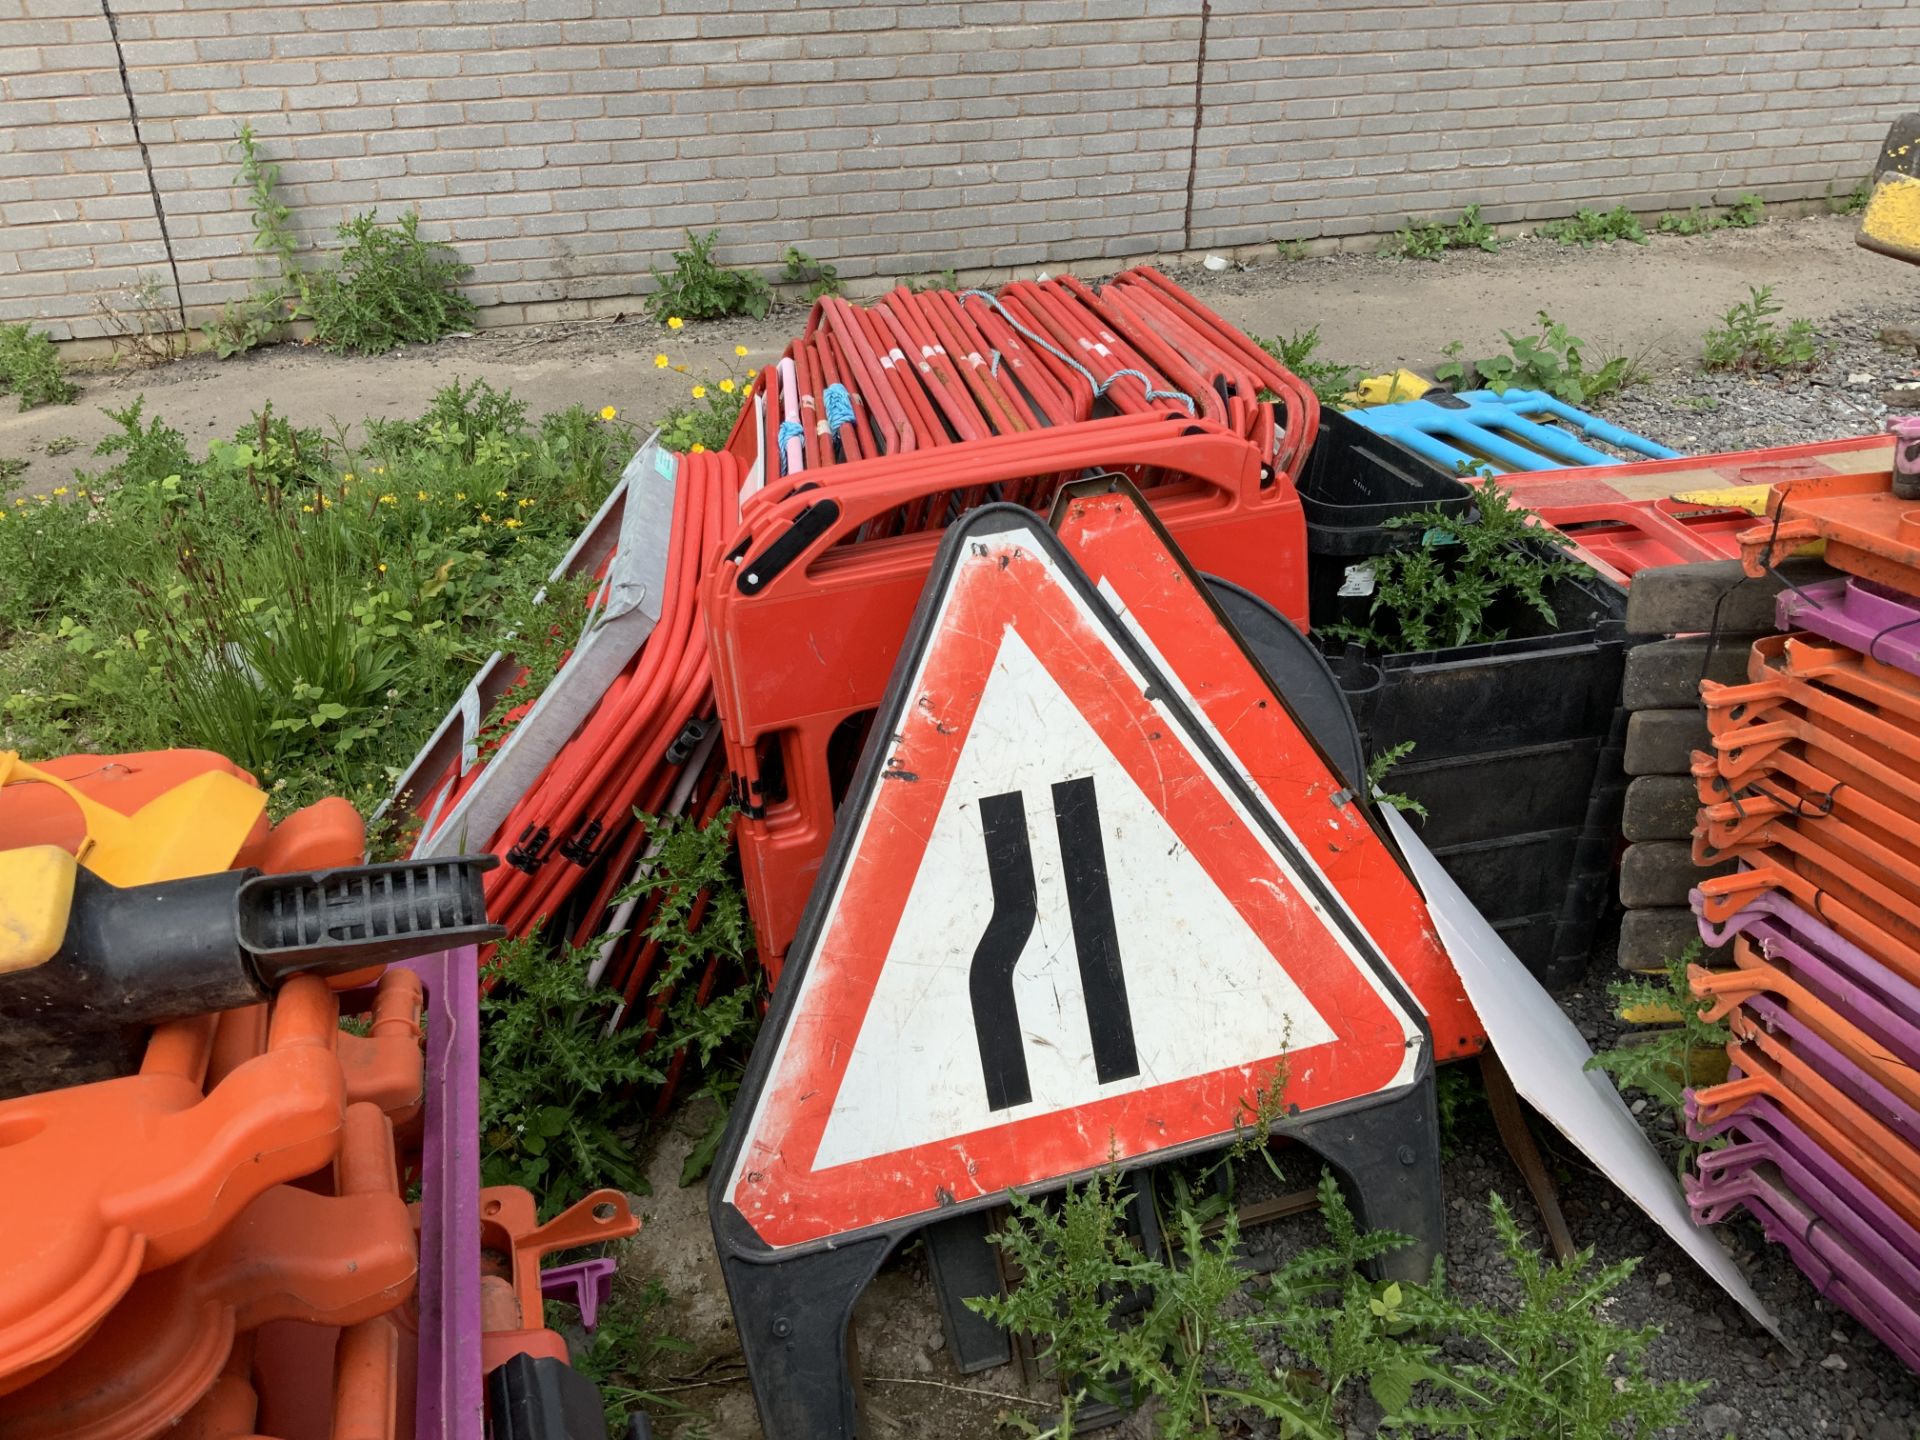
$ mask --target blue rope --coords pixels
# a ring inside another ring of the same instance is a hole
[[[855,424],[855,411],[849,392],[844,385],[836,382],[827,386],[824,391],[824,400],[828,424],[831,430],[837,430],[844,425],[850,426]]]
[[[1142,381],[1148,403],[1163,399],[1177,400],[1184,405],[1191,417],[1198,414],[1192,398],[1183,392],[1155,389],[1146,375],[1135,369],[1116,370],[1104,380],[1098,380],[1089,369],[1026,327],[1009,313],[997,298],[989,292],[975,289],[962,292],[961,303],[976,299],[984,301],[1016,331],[1029,341],[1043,349],[1083,376],[1089,384],[1095,399],[1101,398],[1115,381],[1123,377],[1131,377]]]
[[[788,472],[787,446],[790,442],[804,440],[804,428],[800,422],[795,420],[782,421],[777,434],[777,443],[779,455],[780,474],[784,477]]]

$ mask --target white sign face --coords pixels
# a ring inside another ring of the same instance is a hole
[[[817,1164],[837,1165],[979,1130],[999,1120],[1074,1108],[1121,1090],[1139,1090],[1236,1066],[1250,1057],[1326,1044],[1334,1033],[1269,949],[1215,885],[1014,630],[1008,630],[947,792],[825,1131]],[[1013,1008],[1031,1099],[998,1111],[991,1107],[971,1015],[969,980],[977,945],[993,916],[994,900],[981,816],[982,799],[1010,792],[1022,795],[1035,895],[1034,924],[1013,965]],[[1051,792],[1059,781],[1090,781],[1096,801],[1137,1067],[1103,1085],[1099,1076]]]

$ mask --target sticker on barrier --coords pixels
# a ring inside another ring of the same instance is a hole
[[[1284,1076],[1285,1129],[1324,1154],[1355,1188],[1365,1221],[1415,1233],[1408,1266],[1424,1270],[1441,1238],[1428,1033],[1414,1004],[1356,916],[1038,518],[1012,505],[982,507],[949,530],[852,788],[714,1170],[709,1199],[730,1293],[768,1433],[851,1434],[845,1335],[854,1300],[891,1245],[932,1219],[1100,1169],[1222,1144],[1261,1093]]]

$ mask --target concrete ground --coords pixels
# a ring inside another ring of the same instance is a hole
[[[1471,354],[1499,348],[1499,330],[1525,328],[1542,307],[1600,350],[1644,356],[1648,366],[1692,360],[1706,327],[1752,285],[1772,283],[1788,314],[1820,320],[1843,310],[1920,298],[1920,273],[1852,244],[1853,220],[1814,216],[1774,221],[1755,229],[1582,250],[1539,239],[1520,240],[1497,255],[1455,251],[1436,263],[1344,254],[1214,273],[1196,269],[1180,277],[1231,320],[1260,336],[1320,327],[1322,358],[1378,369],[1432,365],[1448,341],[1462,340]],[[525,399],[535,414],[575,403],[615,406],[635,421],[650,421],[687,396],[689,376],[654,366],[659,352],[709,378],[765,363],[804,322],[804,309],[788,305],[763,320],[692,324],[674,333],[643,315],[528,330],[492,331],[376,357],[335,356],[289,344],[225,362],[203,355],[164,366],[82,374],[78,403],[14,414],[0,401],[0,461],[27,462],[15,478],[0,463],[0,486],[31,492],[60,483],[112,427],[102,412],[145,396],[148,416],[161,415],[196,441],[231,434],[266,402],[303,424],[352,426],[365,416],[396,417],[419,413],[435,391],[456,378],[483,377]],[[80,443],[57,458],[45,454],[47,443],[71,436]]]

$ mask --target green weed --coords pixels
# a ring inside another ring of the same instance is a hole
[[[1704,212],[1696,205],[1684,213],[1670,213],[1662,216],[1656,227],[1659,233],[1692,236],[1710,233],[1721,230],[1753,228],[1761,223],[1764,217],[1764,201],[1757,194],[1743,193],[1735,202],[1720,213]]]
[[[315,340],[329,351],[380,354],[403,345],[429,343],[473,324],[475,305],[457,288],[472,270],[442,245],[420,237],[418,213],[408,211],[394,226],[381,225],[370,211],[340,225],[338,235],[346,244],[304,280],[296,314],[313,323]]]
[[[1722,316],[1720,325],[1708,330],[1703,340],[1703,367],[1708,370],[1738,370],[1774,372],[1811,366],[1818,353],[1818,339],[1810,319],[1794,318],[1782,326],[1773,318],[1783,313],[1785,307],[1774,299],[1772,286],[1750,286],[1749,299],[1731,306]]]
[[[1489,1196],[1489,1210],[1508,1265],[1519,1282],[1521,1298],[1516,1306],[1466,1305],[1427,1289],[1413,1291],[1403,1312],[1408,1323],[1449,1334],[1469,1358],[1444,1360],[1428,1376],[1442,1401],[1409,1406],[1388,1417],[1385,1427],[1482,1440],[1577,1440],[1622,1437],[1649,1440],[1676,1427],[1711,1382],[1654,1380],[1646,1373],[1645,1356],[1660,1327],[1626,1328],[1605,1318],[1612,1297],[1638,1267],[1638,1257],[1594,1270],[1591,1247],[1562,1262],[1548,1262],[1529,1244],[1502,1198]]]
[[[696,1183],[711,1165],[759,1023],[759,971],[747,962],[755,944],[743,893],[732,864],[733,812],[729,807],[704,826],[682,816],[643,817],[653,838],[652,874],[618,898],[646,897],[641,928],[648,949],[656,955],[649,997],[659,1014],[657,1049],[667,1057],[684,1056],[699,1081],[696,1093],[713,1101],[716,1114],[683,1163],[681,1185]],[[727,984],[715,991],[715,981],[723,977]]]
[[[680,453],[693,453],[724,448],[750,393],[754,371],[748,370],[744,375],[736,373],[698,381],[690,387],[690,403],[684,402],[673,407],[658,422],[661,444],[670,450]],[[736,357],[744,355],[745,347],[736,347]],[[671,367],[686,372],[685,364]],[[667,357],[656,355],[656,365]]]
[[[117,366],[124,357],[143,365],[170,363],[190,348],[189,338],[180,326],[180,310],[159,276],[149,273],[117,292],[95,296],[91,306],[113,349],[113,363]]]
[[[79,392],[78,387],[66,378],[59,353],[50,337],[23,324],[0,325],[0,393],[11,393],[17,398],[19,410],[24,411],[44,404],[71,404]]]
[[[1517,605],[1538,614],[1548,624],[1558,623],[1549,588],[1558,580],[1586,577],[1592,572],[1562,552],[1572,543],[1556,531],[1530,523],[1534,513],[1515,504],[1495,480],[1477,487],[1475,514],[1460,517],[1435,510],[1391,518],[1386,526],[1413,532],[1418,538],[1414,544],[1391,550],[1371,561],[1376,586],[1367,624],[1325,626],[1325,635],[1357,641],[1386,653],[1404,653],[1490,642],[1504,637],[1504,630],[1491,627],[1490,616]]]
[[[951,265],[936,273],[921,277],[910,278],[906,282],[907,289],[912,293],[922,293],[939,290],[956,290],[959,285],[957,270]]]
[[[1837,195],[1831,183],[1827,186],[1824,203],[1828,213],[1837,216],[1852,216],[1864,212],[1871,198],[1873,182],[1870,176],[1861,180],[1849,191]]]
[[[1463,359],[1463,344],[1454,341],[1443,351],[1450,358],[1434,368],[1435,379],[1462,389],[1486,388],[1498,394],[1512,388],[1542,391],[1571,405],[1584,405],[1644,379],[1636,360],[1624,355],[1607,356],[1594,364],[1587,343],[1543,310],[1535,316],[1541,333],[1533,335],[1502,331],[1511,353],[1470,360]]]
[[[600,1388],[609,1435],[626,1435],[629,1415],[641,1408],[652,1418],[683,1417],[693,1413],[670,1396],[657,1393],[666,1364],[692,1353],[693,1346],[670,1330],[671,1295],[657,1278],[639,1286],[624,1275],[616,1275],[612,1297],[599,1311],[597,1328],[574,1359],[574,1367]]]
[[[844,288],[835,266],[818,260],[793,246],[788,246],[785,252],[781,278],[784,283],[803,288],[805,299],[810,303],[822,297],[840,295]]]
[[[1323,406],[1339,405],[1343,398],[1367,372],[1363,369],[1313,358],[1322,340],[1317,326],[1290,336],[1272,338],[1252,337],[1258,345],[1283,366],[1309,385]]]
[[[28,753],[58,754],[84,743],[124,752],[196,744],[230,752],[269,785],[276,814],[333,792],[371,809],[486,656],[534,624],[527,601],[606,492],[632,448],[631,430],[574,408],[530,423],[521,402],[478,382],[447,387],[418,419],[367,423],[365,442],[352,450],[270,412],[196,456],[181,433],[135,403],[110,415],[118,428],[95,449],[96,468],[38,498],[7,506],[0,537],[0,742]]]
[[[291,213],[278,194],[279,166],[263,157],[249,122],[241,125],[235,140],[240,166],[236,180],[249,213],[258,273],[247,296],[225,302],[219,317],[203,329],[205,341],[222,360],[283,338],[285,328],[296,307],[294,297],[303,294],[303,278],[297,258],[298,243],[291,226]]]
[[[673,252],[674,267],[670,272],[652,271],[656,287],[644,303],[657,321],[714,319],[743,314],[764,318],[773,304],[773,292],[765,279],[754,272],[721,266],[712,257],[720,231],[714,230],[701,237],[687,231],[687,249]]]
[[[1722,1053],[1731,1035],[1726,1020],[1704,1021],[1699,1016],[1706,1003],[1693,994],[1687,976],[1688,965],[1699,963],[1705,947],[1696,940],[1670,959],[1664,973],[1614,982],[1609,988],[1618,1011],[1640,1008],[1677,1014],[1678,1023],[1636,1030],[1632,1042],[1595,1054],[1587,1066],[1608,1073],[1622,1089],[1642,1091],[1674,1115],[1681,1111],[1686,1089],[1722,1078],[1724,1067],[1718,1064],[1704,1077],[1697,1069],[1703,1056]],[[1685,1142],[1678,1161],[1683,1172],[1700,1150],[1718,1147],[1723,1141]]]
[[[544,1213],[553,1213],[591,1190],[611,1185],[632,1193],[646,1193],[647,1187],[631,1156],[640,1128],[637,1108],[619,1102],[624,1092],[643,1083],[659,1083],[664,1075],[645,1055],[645,1028],[608,1029],[622,1001],[617,989],[589,987],[586,970],[594,952],[549,943],[536,933],[503,941],[487,969],[481,1001],[481,1092],[482,1184],[519,1184],[541,1198]]]
[[[1622,240],[1643,245],[1648,241],[1639,220],[1624,204],[1606,212],[1582,208],[1571,217],[1539,226],[1539,234],[1563,245],[1578,245],[1584,249],[1599,243],[1609,245]]]
[[[1381,751],[1368,762],[1366,777],[1368,791],[1375,801],[1390,804],[1403,813],[1410,814],[1423,821],[1429,818],[1429,812],[1422,803],[1403,794],[1386,791],[1383,787],[1385,778],[1394,766],[1414,751],[1417,742],[1404,741]]]
[[[1308,258],[1308,245],[1304,239],[1277,239],[1273,242],[1278,260],[1291,263]]]
[[[1446,250],[1475,248],[1491,253],[1497,253],[1502,243],[1494,230],[1480,219],[1480,207],[1476,204],[1467,207],[1453,224],[1432,220],[1410,220],[1385,247],[1387,252],[1406,259],[1438,260]]]
[[[44,453],[50,457],[58,457],[66,455],[78,447],[79,442],[77,438],[71,435],[61,435],[46,442],[44,446]]]
[[[1430,1285],[1372,1281],[1364,1267],[1408,1243],[1406,1236],[1360,1230],[1336,1181],[1324,1174],[1317,1189],[1327,1242],[1290,1258],[1268,1277],[1250,1277],[1239,1261],[1239,1223],[1230,1209],[1212,1226],[1192,1206],[1179,1206],[1167,1228],[1172,1257],[1149,1259],[1128,1237],[1129,1198],[1117,1175],[1107,1171],[1047,1202],[1010,1195],[1011,1220],[993,1239],[1020,1282],[1010,1295],[966,1302],[986,1317],[1036,1342],[1061,1391],[1060,1420],[1049,1430],[1014,1421],[1029,1436],[1071,1440],[1090,1401],[1147,1409],[1155,1432],[1167,1440],[1194,1440],[1248,1430],[1255,1419],[1273,1421],[1290,1440],[1342,1440],[1352,1432],[1363,1391],[1380,1413],[1379,1426],[1498,1440],[1655,1435],[1679,1421],[1706,1384],[1648,1380],[1643,1357],[1657,1329],[1628,1330],[1604,1319],[1605,1308],[1637,1262],[1592,1270],[1591,1251],[1562,1264],[1546,1262],[1529,1246],[1498,1195],[1488,1205],[1522,1298],[1512,1307],[1469,1305],[1449,1296],[1438,1271]]]

